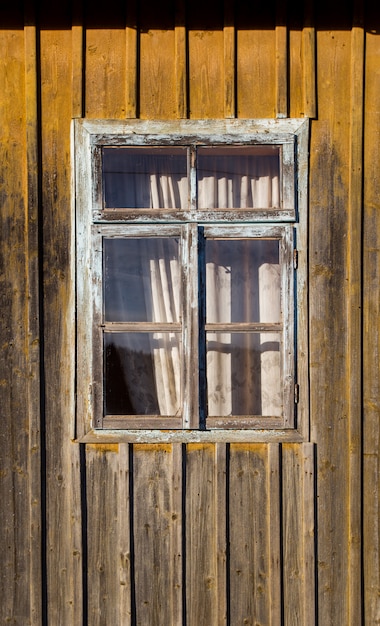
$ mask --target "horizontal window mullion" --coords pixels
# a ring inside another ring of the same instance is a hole
[[[172,323],[150,322],[108,322],[100,325],[106,332],[181,332],[183,326],[179,323]]]
[[[240,332],[244,333],[251,332],[259,332],[257,333],[266,332],[281,332],[283,329],[283,325],[280,323],[206,323],[205,326],[205,331],[212,332]]]

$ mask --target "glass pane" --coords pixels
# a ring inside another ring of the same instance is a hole
[[[206,318],[208,323],[227,323],[231,322],[262,323],[279,323],[281,319],[281,303],[279,249],[279,240],[250,239],[246,240],[211,240],[206,240]]]
[[[187,148],[148,148],[142,147],[132,148],[113,148],[109,147],[103,149],[103,175],[105,208],[186,208],[188,204],[187,158]]]
[[[104,311],[105,321],[124,322],[178,322],[180,318],[180,286],[179,243],[177,239],[171,238],[121,238],[110,239],[104,238],[103,242],[104,262]]]
[[[198,191],[198,207],[203,209],[254,208],[280,208],[280,188],[279,184],[280,176],[280,155],[278,147],[231,147],[200,148],[198,152],[197,165]]]
[[[270,417],[282,415],[280,351],[280,335],[276,333],[209,333],[207,335],[207,376],[208,416],[257,415]]]
[[[181,370],[180,333],[106,333],[104,335],[105,371],[105,415],[157,415],[174,416],[180,413],[181,395]]]

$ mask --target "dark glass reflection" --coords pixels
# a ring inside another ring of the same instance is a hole
[[[187,148],[156,147],[152,148],[140,147],[108,147],[103,149],[103,170],[104,202],[105,208],[176,208],[180,209],[186,208],[188,196],[187,167]]]
[[[129,238],[109,239],[105,238],[103,242],[104,264],[104,311],[105,321],[124,322],[178,322],[179,318],[180,293],[179,244],[178,240],[173,238],[149,238],[133,239]]]
[[[206,240],[206,314],[207,322],[214,323],[242,322],[251,323],[279,323],[281,318],[279,247],[279,240],[250,239],[246,240]]]

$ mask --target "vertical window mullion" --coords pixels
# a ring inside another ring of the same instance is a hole
[[[295,373],[294,320],[294,279],[293,256],[294,243],[293,242],[293,228],[289,226],[284,228],[284,235],[281,248],[281,261],[282,275],[281,279],[282,287],[282,293],[281,297],[282,301],[283,321],[283,364],[282,381],[283,379],[284,423],[285,427],[294,427],[294,395]]]
[[[184,291],[183,320],[184,380],[183,417],[183,429],[197,429],[199,425],[198,410],[199,405],[198,372],[198,253],[198,228],[196,224],[186,224],[183,229],[183,241],[182,266]]]
[[[190,196],[190,211],[193,213],[197,208],[197,185],[196,162],[196,146],[190,146],[190,165],[189,174]]]

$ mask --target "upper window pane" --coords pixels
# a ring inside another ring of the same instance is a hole
[[[114,208],[183,209],[188,207],[187,148],[157,147],[150,148],[142,147],[108,147],[103,149],[103,168],[104,202],[105,208]]]
[[[272,239],[218,240],[211,239],[206,241],[206,320],[210,323],[277,323],[281,322],[279,240]]]
[[[228,147],[206,147],[198,149],[197,166],[198,208],[203,209],[258,208],[280,208],[280,187],[279,183],[280,163],[280,157],[279,148],[274,146],[256,147],[244,147],[230,146]]]
[[[104,313],[105,321],[116,322],[153,322],[170,323],[179,321],[180,293],[179,244],[176,238],[104,238]]]

